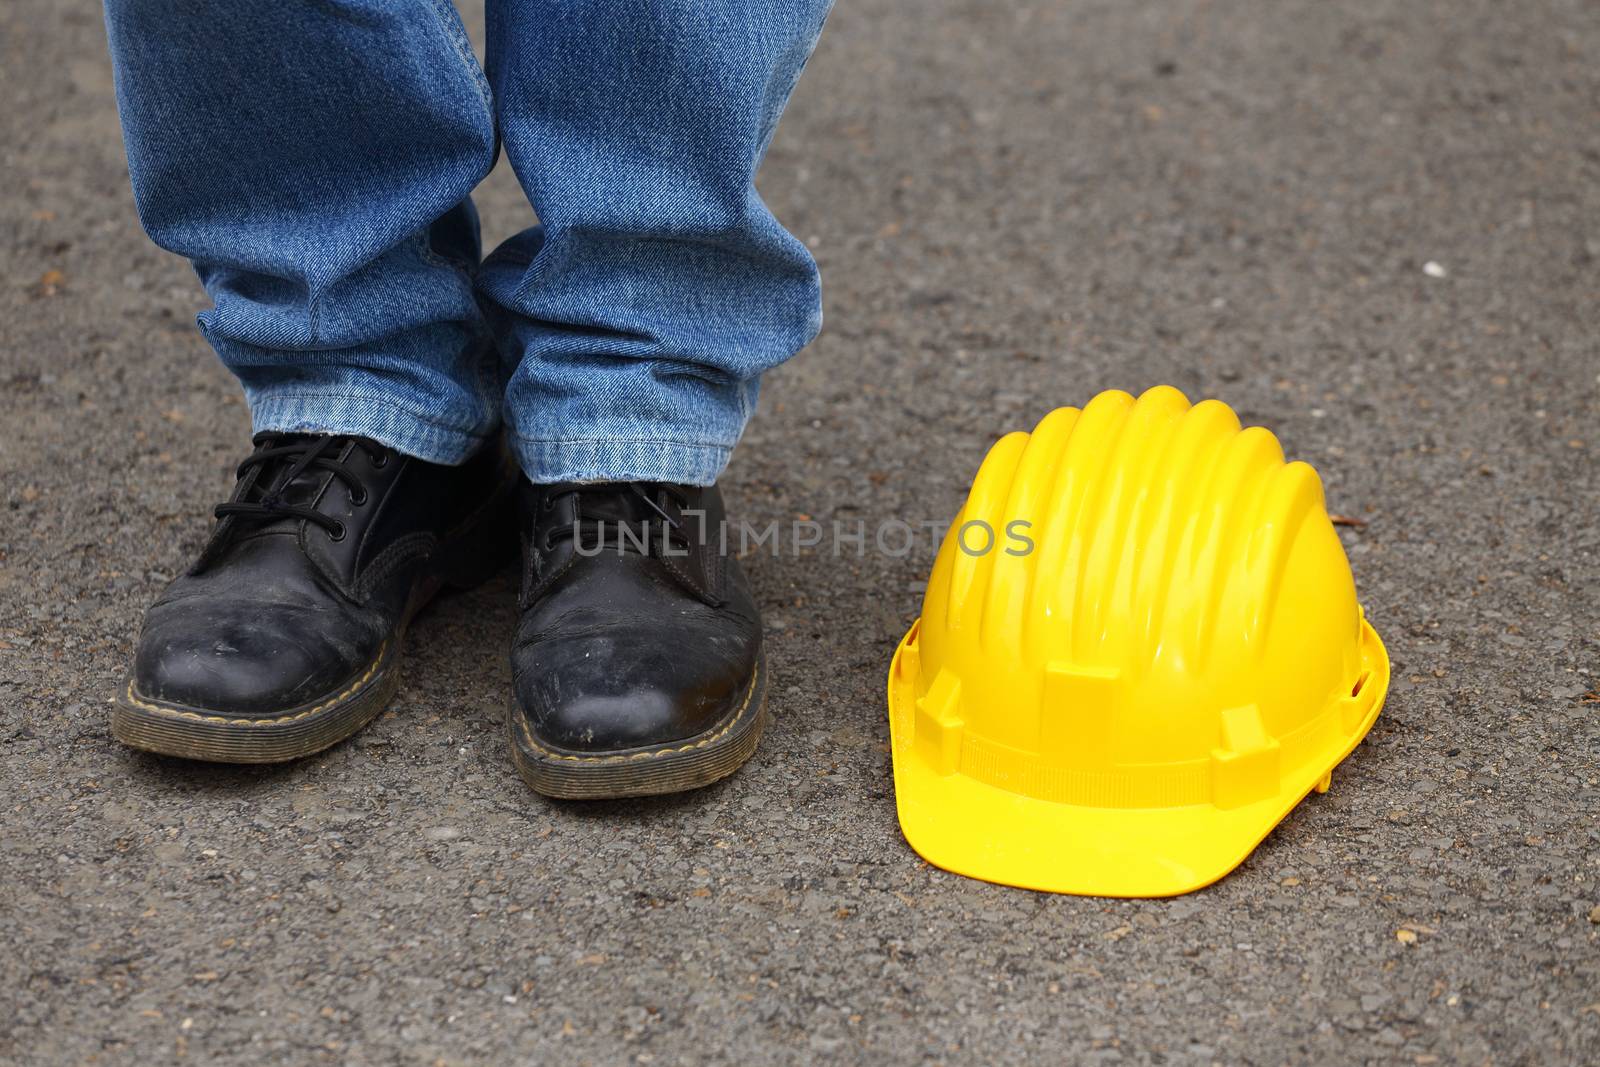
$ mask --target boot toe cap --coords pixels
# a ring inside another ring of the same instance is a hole
[[[326,626],[303,611],[275,611],[257,606],[247,618],[188,605],[184,610],[148,620],[134,660],[134,687],[142,695],[165,703],[242,715],[262,715],[296,708],[333,693],[372,658],[348,640],[325,639]]]
[[[518,643],[515,685],[518,704],[535,736],[553,747],[573,752],[596,753],[657,747],[705,734],[731,713],[748,690],[755,670],[755,650],[736,641],[713,646],[662,642],[659,636],[610,634],[604,637],[579,637]]]

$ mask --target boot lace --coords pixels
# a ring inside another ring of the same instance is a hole
[[[347,442],[356,442],[379,468],[387,464],[388,454],[384,446],[368,438],[354,435],[292,435],[260,434],[253,440],[258,449],[237,466],[236,477],[242,479],[253,469],[264,468],[261,478],[270,477],[272,467],[286,464],[287,468],[273,488],[254,500],[229,501],[216,506],[213,513],[217,519],[232,517],[246,521],[265,522],[288,518],[308,521],[324,529],[336,540],[344,536],[344,523],[307,506],[287,501],[284,496],[300,475],[309,471],[327,472],[350,489],[352,503],[359,505],[366,500],[367,490],[356,473],[345,466],[337,457]]]
[[[549,511],[558,499],[569,496],[580,496],[579,518],[570,524],[554,526],[545,531],[544,546],[547,552],[562,541],[575,540],[581,554],[593,555],[610,546],[620,552],[631,549],[642,554],[650,554],[659,543],[687,549],[689,541],[681,522],[657,503],[657,493],[665,496],[681,510],[687,506],[687,497],[682,490],[670,484],[630,481],[611,485],[576,484],[554,491],[545,498],[544,508]],[[660,519],[648,515],[624,518],[626,496],[637,497]],[[652,527],[657,528],[663,537],[659,542],[652,537]],[[587,509],[581,503],[585,497],[593,506]]]

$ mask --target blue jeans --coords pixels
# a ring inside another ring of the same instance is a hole
[[[133,189],[143,225],[157,244],[192,260],[215,306],[199,315],[200,328],[244,388],[256,429],[363,434],[424,460],[459,464],[504,422],[526,472],[535,481],[651,479],[709,485],[720,474],[755,405],[760,375],[809,343],[821,325],[820,285],[813,257],[766,209],[752,182],[787,99],[819,35],[830,0],[487,0],[488,60],[481,70],[450,0],[106,0],[107,23]],[[482,260],[471,190],[487,175],[502,144],[539,221]]]

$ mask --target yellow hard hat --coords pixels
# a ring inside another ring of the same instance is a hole
[[[1286,463],[1276,437],[1259,427],[1245,429],[1221,401],[1191,405],[1181,392],[1162,385],[1135,398],[1121,391],[1102,392],[1085,407],[1053,410],[1031,433],[1011,433],[994,444],[941,548],[927,587],[922,614],[895,651],[888,687],[896,797],[901,828],[912,847],[932,864],[979,879],[1053,892],[1122,897],[1168,896],[1204,887],[1234,869],[1310,790],[1326,791],[1332,770],[1366,734],[1381,708],[1389,677],[1388,655],[1358,605],[1351,568],[1327,513],[1320,479],[1305,462]]]

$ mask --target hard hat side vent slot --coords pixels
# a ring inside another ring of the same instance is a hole
[[[1355,731],[1366,720],[1375,700],[1382,700],[1381,683],[1375,681],[1373,672],[1369,669],[1362,672],[1352,687],[1350,696],[1339,701],[1342,710],[1341,729],[1347,733]]]

